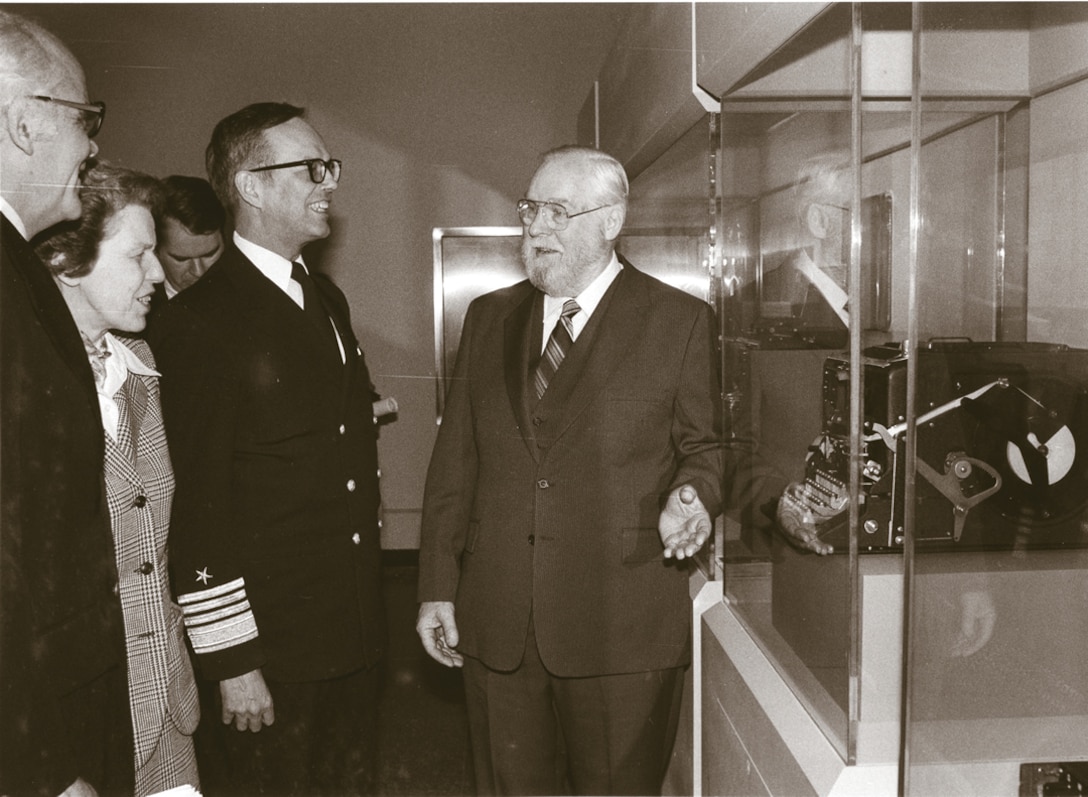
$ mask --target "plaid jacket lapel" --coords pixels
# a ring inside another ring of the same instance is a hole
[[[135,458],[135,442],[138,438],[139,426],[139,419],[143,417],[143,411],[146,405],[146,390],[142,390],[142,382],[129,373],[125,385],[115,393],[114,399],[119,411],[116,441],[106,433],[107,458],[109,458],[111,448],[117,456],[122,457],[128,468],[123,468],[117,463],[119,473],[130,473],[133,480],[137,478],[134,468]],[[130,407],[129,394],[137,392],[144,395],[143,406]]]

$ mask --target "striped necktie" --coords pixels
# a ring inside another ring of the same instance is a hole
[[[542,398],[550,381],[558,369],[573,342],[573,332],[572,317],[578,313],[581,309],[575,300],[571,299],[564,303],[559,320],[556,324],[551,334],[534,376],[534,385],[538,400]]]

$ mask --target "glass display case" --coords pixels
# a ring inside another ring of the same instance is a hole
[[[912,91],[913,111],[923,129],[949,130],[936,147],[923,138],[912,154],[918,234],[912,278],[919,296],[907,309],[918,340],[955,336],[972,339],[923,350],[912,362],[917,388],[912,433],[917,464],[913,521],[905,547],[906,647],[902,784],[906,793],[1076,793],[1088,788],[1082,763],[1088,756],[1088,663],[1082,653],[1088,639],[1084,600],[1088,592],[1088,414],[1088,356],[1083,298],[1084,272],[1074,255],[1085,223],[1079,210],[1088,198],[1088,167],[1083,106],[1088,90],[1088,8],[1077,4],[1041,4],[1007,10],[994,19],[968,9],[933,9],[927,4],[916,7],[911,46],[918,63]],[[1014,86],[1025,93],[1006,109],[958,123],[948,92],[968,88],[938,67],[954,36],[966,41],[996,27],[1009,45],[999,92]],[[942,530],[927,506],[937,501],[933,486],[956,497],[964,517]],[[941,402],[964,396],[956,408],[929,422],[925,399],[932,394]]]
[[[1088,6],[1076,3],[866,4],[828,5],[719,97],[720,105],[632,182],[633,242],[646,230],[640,262],[672,258],[687,280],[702,281],[720,319],[726,446],[748,452],[747,470],[724,486],[738,500],[719,522],[715,548],[701,562],[699,578],[720,598],[695,603],[695,793],[738,794],[1076,794],[1088,761],[1088,517],[1088,276],[1080,243],[1088,229]],[[785,535],[774,523],[777,493],[801,496],[828,555],[818,555]]]

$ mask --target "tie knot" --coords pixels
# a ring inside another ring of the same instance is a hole
[[[561,313],[561,318],[569,319],[578,313],[581,309],[577,302],[573,299],[565,301]]]
[[[292,279],[301,284],[308,276],[307,272],[301,262],[297,261],[293,261],[291,275]]]

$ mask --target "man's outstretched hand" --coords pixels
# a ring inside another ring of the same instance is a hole
[[[664,557],[680,560],[692,556],[699,551],[710,535],[713,527],[712,521],[695,488],[688,483],[673,490],[669,496],[659,519],[659,533],[664,549]]]

